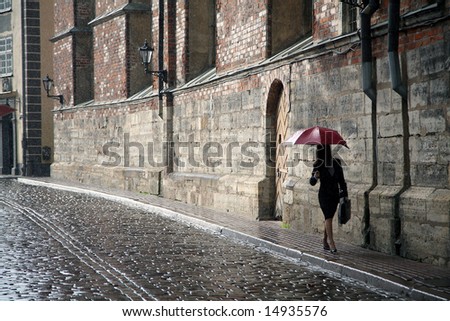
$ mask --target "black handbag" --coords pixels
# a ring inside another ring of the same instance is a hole
[[[340,199],[340,201],[338,211],[338,222],[340,225],[345,224],[350,220],[351,216],[351,200],[345,197],[344,197]]]

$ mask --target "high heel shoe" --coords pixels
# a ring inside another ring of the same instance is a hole
[[[334,249],[330,249],[330,252],[333,254],[337,254],[337,249],[336,248]]]
[[[328,243],[326,243],[328,242],[324,240],[323,243],[323,249],[327,251],[330,250],[330,247]]]

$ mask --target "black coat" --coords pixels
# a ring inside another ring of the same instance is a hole
[[[320,206],[326,219],[328,218],[332,218],[335,214],[340,197],[348,197],[347,185],[345,181],[342,167],[340,161],[336,159],[333,159],[333,167],[326,167],[323,161],[316,161],[314,164],[314,168],[310,180],[310,184],[314,186],[318,180],[314,176],[315,171],[319,171],[320,175],[320,185],[318,197]]]

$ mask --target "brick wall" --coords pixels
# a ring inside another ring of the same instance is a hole
[[[109,101],[127,97],[127,80],[126,57],[127,42],[126,35],[126,21],[125,16],[120,16],[109,21],[103,23],[94,27],[93,34],[94,44],[93,48],[94,52],[94,64],[95,68],[94,75],[94,99],[100,101]]]
[[[129,0],[113,0],[115,1],[107,0],[95,0],[96,4],[95,11],[96,16],[101,16],[101,15],[112,11],[130,2]],[[137,1],[135,2],[139,2],[141,1]]]
[[[72,56],[73,40],[71,37],[67,37],[62,39],[54,44],[54,67],[53,78],[51,74],[50,77],[54,79],[55,85],[54,94],[62,94],[67,104],[73,104],[74,80],[73,68],[74,68]]]
[[[256,63],[266,57],[267,27],[267,17],[266,0],[247,1],[231,0],[217,0],[217,68],[220,73]]]
[[[75,15],[74,0],[55,0],[54,14],[55,16],[55,35],[59,34],[72,28],[75,26]]]
[[[314,26],[313,30],[314,36],[315,41],[318,41],[338,36],[339,10],[340,6],[336,1],[332,0],[321,0],[317,1],[314,1]]]

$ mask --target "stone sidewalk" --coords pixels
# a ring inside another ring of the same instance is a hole
[[[220,233],[225,236],[256,245],[283,255],[315,265],[343,276],[353,278],[364,282],[370,285],[396,293],[405,294],[416,300],[450,300],[450,269],[414,261],[369,250],[358,246],[337,242],[338,254],[332,254],[322,250],[321,236],[301,234],[293,230],[282,228],[280,222],[274,221],[256,221],[232,214],[199,207],[154,196],[121,190],[106,189],[69,182],[59,181],[49,178],[24,178],[18,177],[19,182],[30,184],[89,194],[108,198],[125,204],[142,208],[170,218],[178,220]]]

